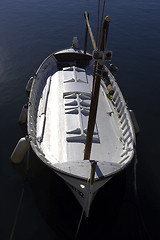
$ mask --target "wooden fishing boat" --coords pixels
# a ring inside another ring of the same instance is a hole
[[[104,32],[100,51],[96,48],[94,40],[91,35],[94,51],[92,55],[83,50],[79,49],[77,43],[77,39],[74,38],[72,47],[54,53],[45,59],[34,76],[29,97],[28,106],[27,127],[29,143],[38,157],[42,161],[64,180],[71,190],[82,207],[86,217],[88,217],[91,204],[98,190],[112,178],[126,168],[133,158],[135,149],[135,134],[130,114],[125,101],[114,77],[109,69],[104,63],[110,56],[110,52],[105,50],[106,42],[106,30]],[[87,28],[92,35],[88,19],[86,14]],[[108,26],[110,19],[106,17],[104,25]]]

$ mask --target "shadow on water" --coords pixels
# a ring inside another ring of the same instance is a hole
[[[88,221],[83,217],[76,240],[85,239],[104,239],[106,238],[114,240],[121,236],[125,240],[129,238],[139,240],[148,239],[146,234],[143,228],[143,224],[141,220],[141,214],[135,198],[134,185],[134,161],[129,166],[126,171],[124,171],[110,180],[107,184],[102,187],[98,193],[92,204]],[[62,179],[58,176],[49,168],[38,159],[32,150],[30,152],[28,176],[27,181],[31,189],[28,193],[33,195],[33,197],[37,209],[40,214],[52,231],[56,233],[58,239],[75,239],[76,234],[82,212],[82,210],[79,204],[71,192]],[[26,161],[24,161],[16,167],[17,172],[21,175],[25,176],[26,172]],[[24,134],[26,133],[26,129],[22,129]]]
[[[46,224],[51,236],[53,231],[56,235],[55,239],[75,239],[76,234],[82,212],[82,210],[79,204],[63,180],[37,158],[31,149],[30,154],[29,168],[25,193],[24,200],[21,207],[21,211],[17,225],[17,229],[16,235],[17,239],[21,239],[22,232],[25,231],[25,225],[21,223],[26,217],[26,221],[29,226],[29,231],[31,232],[35,231],[39,239],[44,239],[45,233],[45,229],[38,230],[39,217],[43,219]],[[118,238],[123,238],[123,240],[133,239],[134,240],[145,240],[149,239],[144,228],[140,207],[136,201],[134,187],[134,160],[128,167],[126,171],[124,171],[110,180],[107,184],[102,187],[98,193],[92,204],[89,218],[87,222],[84,216],[83,217],[76,240],[87,239],[110,239],[114,240]],[[25,175],[26,171],[25,161],[15,167],[19,174]],[[37,219],[30,213],[35,211],[34,208],[36,208],[39,214]],[[34,199],[34,204],[31,203],[30,199]],[[48,239],[53,239],[53,237],[48,236]],[[18,229],[21,229],[19,234]],[[33,229],[33,223],[35,226]]]
[[[79,204],[69,189],[60,177],[59,177],[50,169],[43,164],[35,155],[31,150],[30,159],[30,167],[28,180],[32,190],[37,207],[40,213],[44,219],[53,231],[59,236],[65,239],[74,239],[82,212],[82,210]],[[83,217],[77,237],[77,239],[84,239],[84,237],[90,239],[100,239],[114,223],[117,216],[119,214],[120,208],[124,198],[125,186],[125,171],[108,182],[98,193],[95,199],[92,204],[89,218],[86,223],[85,217]]]

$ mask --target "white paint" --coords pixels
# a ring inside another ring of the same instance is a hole
[[[135,136],[130,116],[126,107],[126,103],[114,78],[110,72],[108,75],[115,92],[112,100],[109,100],[107,96],[108,93],[107,88],[103,81],[101,82],[99,99],[96,122],[93,138],[91,156],[91,160],[98,161],[96,170],[95,179],[97,180],[89,191],[91,192],[88,196],[88,185],[87,180],[90,175],[90,162],[87,160],[83,160],[91,98],[91,93],[93,77],[94,61],[90,61],[89,65],[83,69],[74,65],[73,61],[69,63],[70,67],[65,67],[61,70],[58,70],[56,60],[52,54],[42,65],[39,70],[35,81],[31,91],[30,100],[32,104],[29,106],[28,129],[29,134],[32,138],[31,144],[37,155],[59,175],[68,183],[79,202],[85,209],[86,214],[88,214],[91,203],[98,189],[104,185],[111,177],[125,167],[132,160],[134,153]],[[82,50],[69,48],[56,53],[56,55],[63,53],[72,53],[83,54]]]

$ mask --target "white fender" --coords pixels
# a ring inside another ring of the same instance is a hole
[[[28,106],[26,103],[22,108],[19,119],[19,124],[23,124],[27,122],[27,118]]]
[[[109,70],[112,72],[117,72],[119,70],[118,67],[113,64],[110,64],[109,66]]]
[[[30,92],[33,81],[34,77],[31,77],[28,81],[28,82],[26,86],[26,92],[29,93]]]
[[[29,149],[29,140],[27,135],[26,137],[22,137],[18,142],[11,156],[11,162],[12,162],[16,164],[17,164],[21,163],[24,158],[26,154],[28,149]]]

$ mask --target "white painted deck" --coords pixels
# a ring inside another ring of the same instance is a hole
[[[47,83],[43,91],[38,108],[37,129],[37,137],[41,150],[44,154],[46,159],[51,162],[52,165],[59,163],[82,161],[83,157],[86,137],[91,96],[92,80],[92,72],[93,66],[88,66],[86,70],[74,66],[62,68],[64,69],[57,72],[47,79]],[[112,162],[119,163],[121,160],[121,156],[124,150],[124,143],[121,139],[123,138],[122,131],[120,125],[120,121],[118,117],[117,112],[112,102],[107,98],[105,85],[102,82],[100,92],[96,124],[94,132],[92,149],[91,160],[96,160],[100,162]]]
[[[97,190],[102,187],[105,183],[117,173],[127,166],[132,159],[134,155],[135,136],[132,124],[126,104],[121,92],[114,78],[107,68],[109,79],[114,90],[113,100],[108,99],[106,86],[102,79],[101,83],[99,99],[95,129],[94,130],[93,141],[91,153],[91,160],[98,161],[96,166],[95,181],[92,187],[87,180],[90,178],[91,166],[91,162],[87,160],[83,160],[87,129],[91,98],[93,67],[94,60],[92,60],[90,55],[84,55],[81,50],[71,48],[50,55],[41,65],[38,70],[32,86],[29,101],[27,127],[31,145],[34,151],[37,155],[45,164],[53,169],[68,185],[88,216],[91,203],[96,194]],[[87,68],[83,69],[84,65]]]

